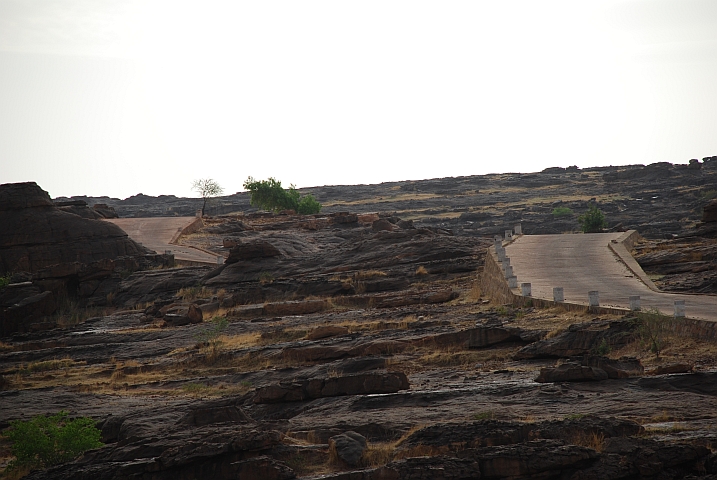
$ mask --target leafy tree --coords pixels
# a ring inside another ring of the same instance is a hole
[[[272,177],[267,180],[256,181],[253,177],[248,177],[244,184],[244,188],[251,193],[251,205],[261,208],[268,211],[277,212],[284,210],[293,210],[302,215],[319,213],[321,205],[311,194],[301,197],[293,184],[287,189],[281,187],[281,182]]]
[[[596,205],[591,205],[587,213],[578,217],[581,229],[585,233],[597,233],[607,226],[604,215],[598,208]]]
[[[205,212],[206,205],[209,198],[218,197],[223,193],[223,189],[217,182],[212,179],[200,179],[194,181],[192,185],[192,189],[198,192],[204,200],[202,208],[202,216],[204,216]]]
[[[27,421],[17,420],[10,422],[10,428],[2,434],[12,442],[11,451],[16,458],[10,463],[9,468],[21,467],[40,468],[45,468],[72,460],[88,450],[102,446],[101,433],[95,426],[95,421],[87,417],[82,417],[72,420],[68,420],[68,413],[63,410],[52,416],[39,415]]]

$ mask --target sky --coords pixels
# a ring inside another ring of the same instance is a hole
[[[190,188],[194,179],[213,178],[230,194],[241,190],[245,179],[273,177],[298,187],[368,183],[494,173],[539,171],[550,166],[602,166],[667,162],[680,163],[717,154],[717,3],[713,0],[516,0],[424,1],[420,0],[302,1],[0,0],[0,183],[35,181],[53,197],[83,195],[125,198],[134,194],[197,196]]]

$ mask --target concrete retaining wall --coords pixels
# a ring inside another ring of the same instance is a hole
[[[188,235],[194,233],[200,229],[204,226],[203,221],[201,217],[197,217],[188,225],[178,230],[176,234],[172,238],[169,243],[172,244],[176,244],[179,239],[182,235]]]

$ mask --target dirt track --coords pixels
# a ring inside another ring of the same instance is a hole
[[[209,254],[203,251],[193,248],[169,243],[179,231],[191,223],[196,217],[154,217],[152,218],[123,218],[107,220],[122,228],[134,240],[148,248],[154,250],[158,253],[169,251],[174,254],[176,260],[209,264],[217,264],[217,256]]]

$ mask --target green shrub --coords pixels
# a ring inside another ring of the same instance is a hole
[[[587,213],[578,217],[581,228],[584,233],[597,233],[607,226],[604,215],[601,210],[600,211],[596,205],[591,205]]]
[[[84,417],[68,420],[68,413],[63,410],[52,416],[39,415],[28,421],[16,420],[10,422],[10,428],[2,434],[12,442],[11,451],[15,458],[10,464],[8,468],[24,467],[37,468],[45,468],[72,460],[88,450],[102,446],[100,430],[96,428],[94,419]]]
[[[210,320],[210,326],[195,336],[197,340],[202,343],[206,343],[215,348],[218,347],[219,342],[218,338],[224,331],[228,327],[229,323],[226,317],[216,316]]]
[[[0,289],[7,287],[10,284],[11,276],[9,273],[3,276],[0,276]]]
[[[281,182],[271,177],[267,180],[258,181],[249,176],[243,185],[246,190],[250,192],[251,196],[250,202],[252,206],[258,207],[268,211],[277,212],[284,210],[292,210],[302,215],[319,213],[321,205],[313,196],[309,195],[302,197],[292,184],[287,190],[281,186]]]
[[[570,208],[566,207],[557,207],[553,209],[552,214],[555,217],[563,217],[572,216],[573,212]]]

